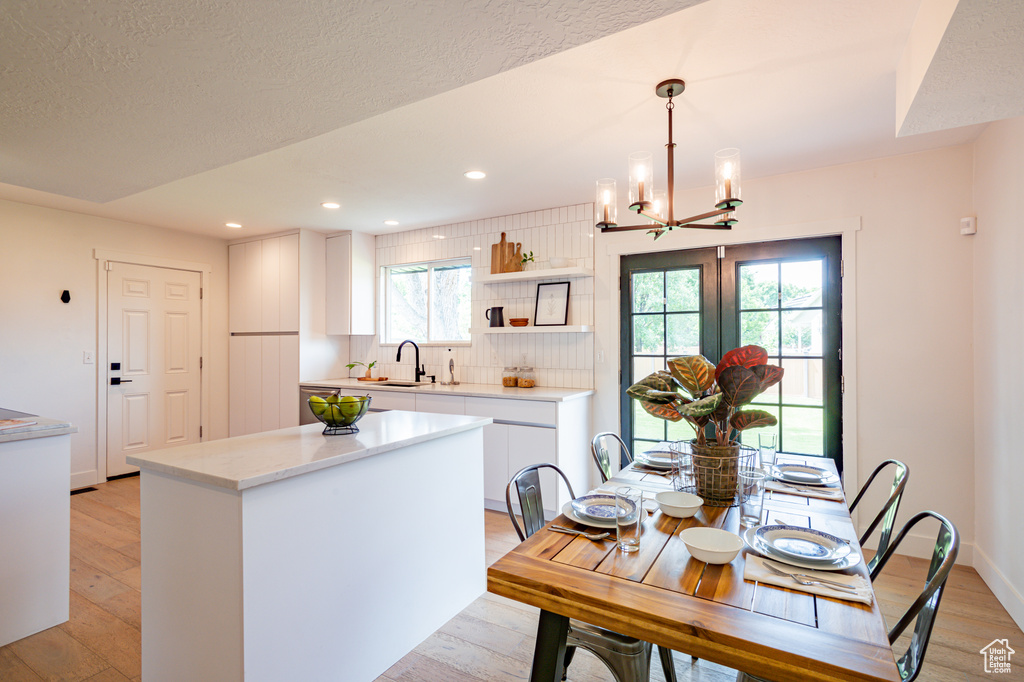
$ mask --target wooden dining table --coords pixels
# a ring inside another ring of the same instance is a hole
[[[731,563],[713,566],[691,557],[678,533],[693,526],[713,526],[740,534],[739,507],[704,507],[693,517],[681,520],[656,511],[645,520],[639,552],[623,553],[616,548],[614,530],[608,539],[596,542],[555,532],[538,531],[488,568],[488,592],[541,608],[531,678],[532,682],[560,680],[570,617],[770,680],[839,680],[896,681],[900,679],[888,640],[887,629],[876,599],[871,606],[744,580],[744,561],[757,554],[745,548]],[[766,490],[762,522],[804,526],[844,538],[860,549],[846,503]],[[615,476],[609,483],[638,484],[651,491],[672,489],[668,477],[636,471],[630,466]],[[835,470],[829,460],[779,454],[778,463],[810,463]],[[586,528],[563,515],[552,522],[573,528]],[[867,576],[864,561],[844,573]]]

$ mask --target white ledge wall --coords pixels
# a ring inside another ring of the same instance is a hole
[[[497,243],[504,231],[507,241],[522,243],[523,252],[533,251],[535,262],[528,265],[537,270],[548,268],[547,259],[552,256],[569,257],[575,266],[593,269],[592,204],[580,204],[430,228],[376,236],[376,267],[471,256],[474,276],[490,273],[491,245]],[[502,368],[507,365],[521,365],[525,353],[528,364],[534,367],[539,386],[593,389],[593,333],[473,334],[471,344],[452,347],[459,382],[500,385]],[[510,317],[528,317],[533,325],[537,281],[494,284],[472,284],[472,327],[487,327],[484,311],[491,306],[504,306],[505,325]],[[379,336],[351,336],[350,359],[363,362],[379,361],[373,375],[403,380],[412,380],[412,355],[404,352],[402,363],[395,362],[396,346],[381,346]],[[571,278],[569,325],[592,325],[594,318],[593,302],[594,278]],[[447,346],[421,346],[420,355],[428,374],[436,375],[438,382],[447,377]],[[361,376],[358,366],[350,376]],[[383,293],[378,290],[378,306]]]

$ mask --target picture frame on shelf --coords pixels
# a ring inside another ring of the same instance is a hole
[[[539,283],[537,289],[534,320],[534,326],[566,326],[568,322],[568,316],[570,281],[563,282]]]

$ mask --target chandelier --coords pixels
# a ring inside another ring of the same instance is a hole
[[[674,216],[674,144],[672,134],[673,98],[685,90],[685,82],[680,79],[670,79],[657,84],[656,95],[668,99],[666,106],[668,114],[667,173],[667,192],[655,192],[653,181],[653,160],[650,152],[636,152],[629,155],[629,209],[653,221],[648,224],[617,226],[616,179],[606,178],[597,181],[597,197],[595,206],[602,218],[596,225],[604,232],[647,230],[657,240],[666,232],[677,228],[730,229],[737,222],[734,209],[742,203],[740,196],[740,158],[738,149],[725,149],[715,154],[715,210],[678,220]],[[717,219],[709,224],[699,221]]]

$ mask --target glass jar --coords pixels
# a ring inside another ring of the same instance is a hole
[[[502,374],[502,383],[503,387],[518,387],[518,367],[511,366],[509,367],[505,367]]]
[[[524,366],[519,368],[518,377],[518,388],[531,388],[535,386],[535,378],[534,369],[531,367]]]

